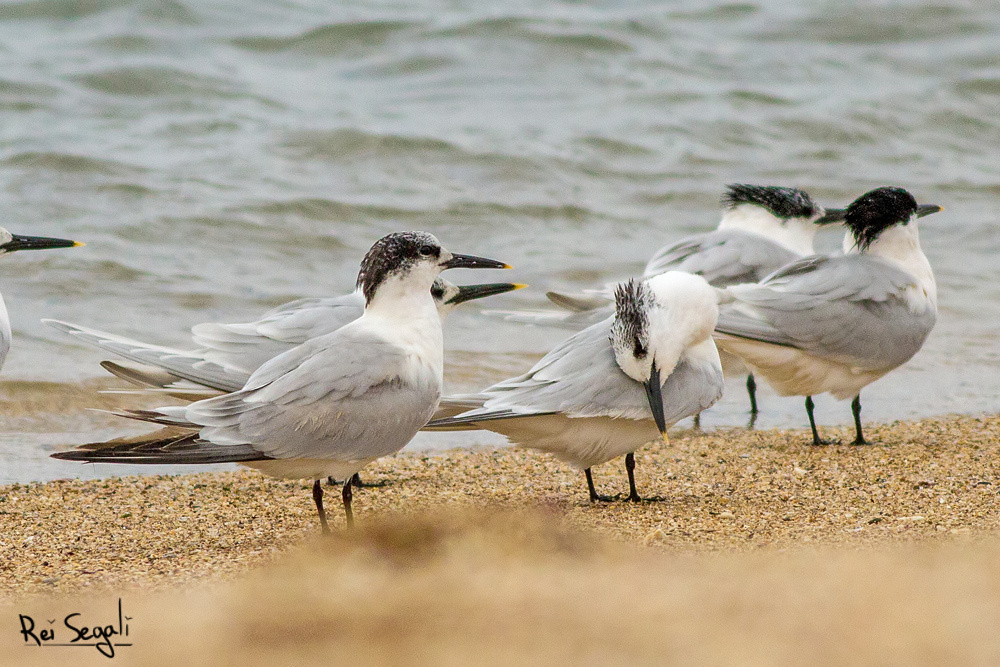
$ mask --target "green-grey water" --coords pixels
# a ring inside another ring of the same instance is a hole
[[[62,447],[136,429],[87,411],[91,394],[72,387],[101,376],[100,353],[75,344],[38,323],[49,316],[177,346],[195,322],[246,320],[289,299],[351,290],[359,260],[373,239],[399,229],[431,230],[451,249],[498,257],[518,267],[508,276],[533,286],[490,303],[499,308],[544,307],[544,289],[580,289],[636,274],[655,247],[717,224],[719,192],[729,181],[801,186],[826,205],[842,205],[876,185],[898,184],[946,211],[922,220],[922,240],[939,282],[940,321],[920,355],[863,393],[866,420],[996,410],[1000,376],[997,204],[1000,197],[1000,12],[987,2],[653,3],[435,1],[29,0],[0,4],[0,223],[16,232],[85,240],[86,248],[0,257],[0,284],[13,320],[14,344],[3,369],[5,418],[0,439],[0,482],[133,471],[53,462],[46,455]],[[489,320],[473,305],[455,313],[446,328],[448,390],[471,390],[525,368],[566,333]],[[763,392],[760,426],[801,427],[806,423],[800,402]],[[736,382],[705,418],[706,427],[744,422],[747,400]],[[849,423],[849,405],[820,399],[821,423]],[[417,447],[454,446],[464,439],[420,437]],[[825,250],[840,245],[837,231],[819,239]]]

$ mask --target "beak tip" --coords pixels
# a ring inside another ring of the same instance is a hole
[[[518,283],[512,283],[513,287],[511,291],[514,291],[522,289],[529,287],[529,285],[528,284]]]
[[[82,247],[86,245],[86,243],[77,241],[73,241],[73,246],[71,247]]]

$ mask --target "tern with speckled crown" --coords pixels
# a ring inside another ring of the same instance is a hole
[[[577,333],[553,349],[525,374],[501,382],[475,395],[446,398],[441,404],[473,408],[453,417],[431,421],[427,430],[490,430],[506,436],[512,443],[550,453],[584,470],[591,502],[614,499],[597,493],[590,468],[624,454],[629,486],[628,501],[640,501],[634,477],[634,450],[661,436],[666,439],[667,429],[679,420],[708,408],[722,395],[724,382],[719,357],[711,336],[718,316],[719,292],[698,275],[672,271],[640,281],[625,282],[616,289],[614,315]]]
[[[329,531],[320,480],[329,476],[347,480],[342,493],[348,525],[353,524],[351,476],[370,462],[400,450],[434,414],[440,399],[443,369],[442,323],[430,290],[440,271],[451,268],[510,268],[503,262],[448,252],[432,235],[422,232],[404,232],[387,235],[374,244],[362,262],[357,283],[366,301],[362,316],[331,333],[313,339],[262,364],[239,391],[186,405],[147,411],[126,411],[119,414],[169,427],[171,433],[156,432],[147,439],[97,443],[52,455],[65,460],[141,464],[238,462],[277,477],[314,479],[313,496],[324,532]]]

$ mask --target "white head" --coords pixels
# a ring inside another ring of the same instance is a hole
[[[434,280],[430,290],[439,314],[442,320],[458,305],[467,301],[478,299],[523,288],[528,285],[516,283],[498,283],[458,286],[443,278],[439,277]]]
[[[616,291],[616,310],[610,333],[610,340],[617,364],[626,375],[645,386],[652,413],[661,432],[665,434],[661,387],[687,349],[710,338],[718,319],[719,293],[701,277],[683,272],[671,271],[640,282],[630,281],[620,284]]]
[[[363,259],[358,277],[357,284],[366,299],[366,308],[383,299],[413,298],[429,294],[433,282],[443,270],[450,268],[511,268],[504,263],[489,259],[452,253],[443,248],[434,236],[425,232],[400,232],[387,235],[374,244]]]
[[[844,214],[844,209],[826,209],[814,202],[806,192],[795,188],[741,184],[730,184],[722,196],[723,216],[719,224],[719,229],[734,229],[761,235],[801,255],[813,254],[813,242],[817,229],[824,225],[842,222]]]

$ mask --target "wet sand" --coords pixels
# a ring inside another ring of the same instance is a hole
[[[189,632],[207,661],[221,645],[254,662],[311,647],[355,651],[372,660],[439,659],[455,663],[488,646],[492,656],[553,661],[578,651],[578,659],[651,660],[655,657],[766,662],[794,657],[822,661],[878,662],[879,651],[919,663],[1000,659],[1000,639],[987,630],[1000,620],[1000,458],[1000,418],[962,416],[872,427],[873,447],[808,447],[805,431],[678,432],[668,445],[650,445],[636,454],[639,492],[662,501],[589,504],[582,474],[544,454],[508,449],[462,450],[432,456],[403,454],[380,461],[364,470],[366,481],[387,481],[387,487],[355,491],[356,532],[346,532],[336,488],[326,497],[335,535],[321,538],[308,484],[270,480],[254,472],[56,482],[0,487],[0,606],[46,608],[70,595],[105,606],[120,596],[160,621],[135,629],[145,638],[136,655],[182,655],[166,649],[171,630]],[[618,460],[594,470],[600,491],[618,494],[626,489],[624,469]],[[296,641],[243,643],[237,638],[286,633]],[[379,638],[389,627],[400,636],[391,646]],[[262,599],[291,611],[275,616]],[[222,626],[237,634],[217,639]],[[829,434],[851,439],[844,429]]]

